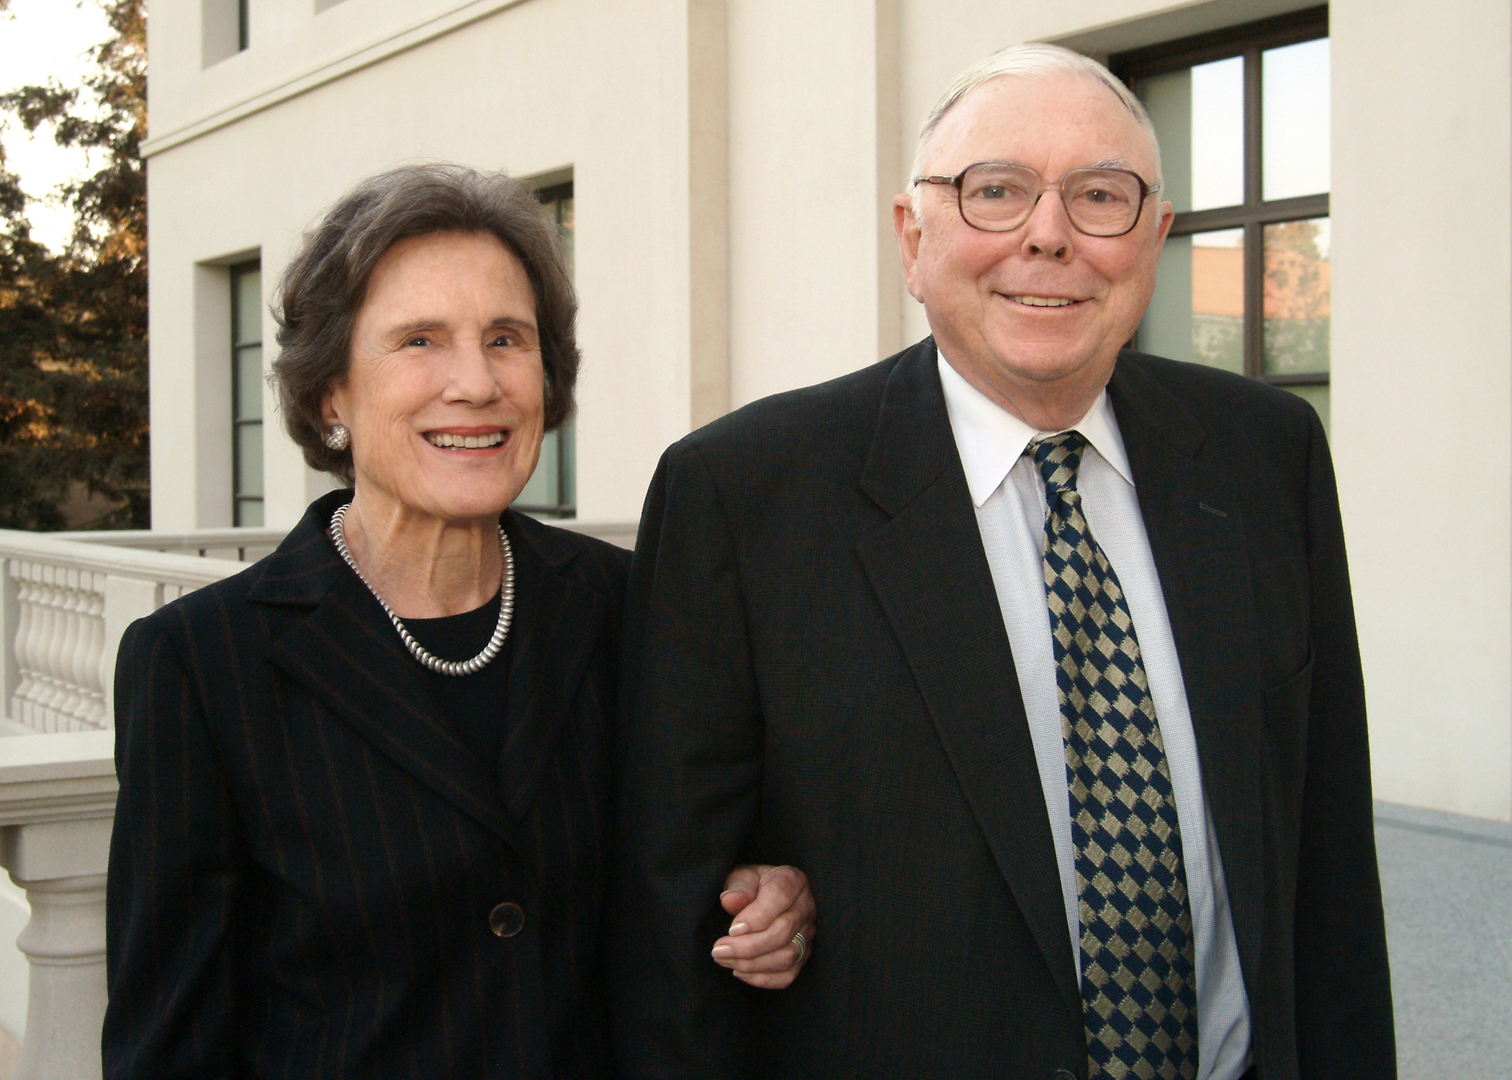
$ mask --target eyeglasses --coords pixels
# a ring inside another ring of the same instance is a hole
[[[954,176],[935,175],[914,178],[913,184],[925,183],[956,187],[962,219],[973,228],[994,233],[1016,229],[1028,219],[1046,189],[1057,186],[1069,220],[1078,231],[1094,237],[1116,237],[1130,232],[1138,222],[1146,198],[1160,190],[1160,184],[1148,185],[1133,171],[1114,168],[1080,168],[1067,171],[1055,183],[1047,182],[1031,167],[995,162],[973,163]]]

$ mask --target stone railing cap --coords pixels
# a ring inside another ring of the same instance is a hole
[[[0,737],[0,786],[21,781],[103,775],[114,775],[114,752],[115,730],[107,730],[36,734]]]
[[[109,816],[113,810],[117,785],[113,753],[115,730],[104,730],[0,737],[0,825]]]
[[[244,565],[231,560],[212,559],[183,554],[136,550],[55,538],[49,534],[0,529],[0,557],[18,558],[71,569],[133,577],[165,583],[198,587],[226,577],[245,569]]]

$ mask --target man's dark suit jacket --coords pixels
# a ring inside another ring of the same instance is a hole
[[[122,642],[117,670],[119,798],[108,885],[109,1004],[103,1037],[106,1078],[603,1077],[608,1049],[598,927],[606,868],[610,749],[615,710],[620,615],[628,552],[512,514],[503,516],[515,553],[517,586],[501,759],[482,763],[454,736],[387,618],[323,533],[332,511],[350,492],[320,499],[273,555],[235,577],[197,591],[133,625]],[[506,901],[523,909],[523,928],[507,939],[490,932],[490,911]]]
[[[649,494],[627,600],[627,759],[617,851],[615,1033],[624,1076],[646,1078],[752,1076],[1038,1080],[1086,1074],[1082,1008],[1052,839],[1008,639],[943,400],[931,341],[854,375],[751,405],[693,434],[667,451]],[[1181,660],[1253,1018],[1253,1052],[1261,1080],[1389,1080],[1395,1073],[1388,972],[1375,852],[1362,682],[1333,471],[1318,417],[1297,397],[1221,372],[1125,351],[1109,384]],[[710,913],[723,869],[738,857],[798,864],[809,874],[820,908],[817,953],[792,990],[763,998],[708,966],[707,951],[724,928]]]

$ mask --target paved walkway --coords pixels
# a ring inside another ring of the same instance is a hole
[[[1512,1079],[1512,825],[1381,803],[1376,804],[1376,831],[1388,931],[1401,1080],[1441,1080],[1446,1077]]]

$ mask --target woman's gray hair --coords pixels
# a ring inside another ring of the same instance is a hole
[[[924,155],[930,139],[941,120],[963,97],[982,84],[1003,76],[1041,77],[1068,72],[1093,78],[1104,84],[1131,112],[1148,138],[1155,157],[1157,182],[1160,174],[1160,149],[1153,125],[1146,109],[1128,87],[1099,62],[1061,46],[1038,42],[1010,45],[995,52],[962,73],[940,98],[921,127],[909,180],[922,175]],[[917,217],[919,193],[916,184],[913,190],[914,210]]]
[[[331,208],[305,239],[281,278],[273,308],[280,354],[272,365],[272,381],[289,434],[311,467],[353,482],[351,450],[333,450],[325,445],[322,409],[330,390],[346,376],[350,363],[352,329],[376,265],[394,245],[408,238],[438,233],[486,233],[494,235],[521,261],[533,291],[544,369],[544,422],[549,432],[572,415],[579,354],[575,337],[576,297],[564,265],[559,233],[527,182],[454,164],[435,163],[403,166],[362,181]]]

